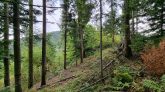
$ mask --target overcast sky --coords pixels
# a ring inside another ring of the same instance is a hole
[[[62,9],[58,9],[56,10],[51,14],[47,14],[47,21],[52,22],[56,22],[53,24],[47,23],[47,32],[58,31],[60,31],[60,27],[61,21],[62,17],[61,19],[62,13]],[[94,15],[97,13],[99,13],[99,8],[94,11],[93,12],[92,18],[91,19],[89,23],[90,24],[95,25],[93,26],[97,26],[98,23],[99,25],[99,20],[96,24],[95,18],[94,20]],[[42,32],[42,23],[38,23],[34,25],[35,27],[34,26],[35,30],[34,28],[35,32],[38,32],[36,33],[40,32],[39,33]],[[110,10],[108,4],[104,4],[103,8],[103,12],[106,13]],[[57,7],[60,6],[62,4],[62,0],[55,0],[56,2],[52,5]],[[42,0],[35,0],[33,1],[35,5],[42,5]],[[41,21],[42,21],[42,15],[40,16],[38,16],[37,19]],[[42,11],[42,8],[33,7],[36,8]],[[48,4],[47,2],[47,6],[50,6],[49,2]],[[120,11],[117,12],[120,13],[121,13],[121,9]],[[105,21],[105,18],[103,18],[103,21]],[[49,10],[49,8],[46,9]]]
[[[54,24],[48,23],[47,24],[47,30],[48,32],[55,31],[60,31],[60,26],[59,26],[61,23],[61,15],[62,9],[58,9],[56,10],[51,14],[47,14],[47,21],[50,22],[56,22]],[[38,23],[37,22],[34,26],[35,33],[36,32],[42,32],[42,22]],[[42,5],[42,0],[33,0],[35,5]],[[57,1],[54,6],[60,6],[60,1],[62,0],[57,0]],[[42,15],[38,16],[37,15],[37,19],[40,21],[42,21]],[[40,8],[34,7],[42,11],[42,7]],[[47,5],[48,6],[50,6],[48,2]],[[47,10],[50,10],[48,7]]]
[[[47,21],[50,22],[54,22],[54,24],[48,23],[47,24],[47,32],[58,31],[62,30],[60,28],[62,17],[61,18],[62,14],[62,8],[60,8],[56,9],[53,13],[49,14],[47,14]],[[99,25],[99,21],[96,22],[96,20],[95,22],[96,18],[94,18],[94,14],[95,16],[98,12],[99,14],[99,8],[97,9],[94,10],[96,11],[93,11],[91,19],[89,23],[90,24],[94,25],[92,26],[97,26]],[[34,33],[37,34],[43,33],[42,32],[42,22],[34,24]],[[110,8],[108,4],[104,3],[103,4],[103,11],[104,13],[108,13],[110,10]],[[139,28],[143,28],[138,30],[141,31],[149,28],[149,27],[148,23],[144,23],[146,24],[139,24],[139,26],[138,24]],[[55,2],[54,4],[53,2],[53,6],[56,7],[60,7],[62,3],[62,0],[54,0]],[[43,0],[33,0],[34,5],[41,5],[42,6],[42,1]],[[122,10],[118,8],[117,12],[119,16],[120,15],[122,14]],[[37,20],[42,21],[42,15],[38,16],[37,15]],[[43,7],[39,8],[34,6],[34,8],[39,9],[41,12],[42,10],[42,8]],[[51,6],[50,4],[52,4],[52,2],[51,3],[47,3],[47,6]],[[118,0],[118,3],[122,4],[120,3],[123,3],[119,0]],[[103,17],[103,22],[105,21],[105,17]],[[145,20],[147,19],[142,18],[144,19],[140,19],[144,21]],[[11,37],[10,35],[10,39],[13,39],[12,35]],[[47,8],[47,11],[51,9]],[[28,9],[28,6],[27,7]]]
[[[47,23],[47,32],[58,31],[60,31],[60,27],[62,16],[61,18],[62,14],[62,9],[57,8],[59,9],[55,10],[52,14],[47,14],[47,21],[50,22],[56,22],[53,24]],[[42,22],[40,23],[38,23],[34,25],[34,31],[38,33],[41,33],[42,31]],[[103,11],[104,13],[108,13],[110,10],[110,8],[108,4],[104,3],[103,6]],[[56,2],[52,5],[57,7],[60,6],[62,4],[62,0],[53,0]],[[33,0],[34,4],[37,5],[42,5],[42,0]],[[95,19],[91,19],[91,21],[89,23],[95,26],[97,26],[98,23],[99,25],[99,20],[96,24],[94,21]],[[142,30],[146,29],[146,26],[148,29],[148,25],[144,24],[139,24],[139,27],[145,28]],[[94,11],[93,12],[92,18],[93,18],[93,14],[94,15],[97,13],[99,13],[99,8]],[[122,10],[118,8],[118,12],[117,10],[118,15],[121,15],[122,14]],[[40,21],[42,21],[42,15],[41,15],[36,18]],[[36,8],[42,11],[42,6],[41,8],[33,7]],[[53,3],[47,3],[47,6],[51,6],[49,5]],[[118,3],[122,4],[120,3],[123,3],[119,0],[118,0]],[[105,21],[105,18],[103,18],[103,21]],[[47,10],[50,10],[48,7]]]

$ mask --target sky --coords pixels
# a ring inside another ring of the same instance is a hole
[[[61,15],[62,9],[58,8],[60,9],[55,10],[52,14],[47,14],[47,21],[50,22],[56,22],[52,24],[51,23],[47,23],[47,32],[58,31],[60,31],[61,17],[62,13]],[[42,33],[42,22],[34,24],[34,32],[40,33],[41,31]],[[33,1],[34,5],[42,5],[42,0],[35,0]],[[54,6],[58,7],[59,5],[60,7],[61,2],[60,4],[60,0],[57,0],[57,1]],[[42,21],[42,15],[38,16],[37,15],[37,20]],[[42,6],[41,8],[35,7],[33,7],[42,11]],[[49,2],[48,4],[47,2],[47,6],[50,6]],[[47,8],[47,11],[51,9]]]
[[[60,8],[56,9],[53,13],[49,14],[47,14],[47,21],[50,22],[54,22],[53,24],[49,23],[47,23],[47,32],[59,31],[61,30],[60,28],[62,17],[61,18],[62,14],[62,8]],[[88,24],[90,24],[96,27],[100,26],[99,25],[99,21],[96,22],[96,18],[95,20],[94,15],[98,14],[97,13],[99,14],[99,7],[97,10],[96,8],[94,12],[93,10],[93,13],[91,19]],[[42,22],[34,24],[34,34],[41,34],[42,32]],[[55,7],[60,7],[62,3],[62,0],[53,0],[56,2],[52,4],[52,2],[48,3],[47,2],[47,6],[49,6],[53,5]],[[104,3],[103,4],[103,11],[104,13],[108,13],[110,10],[110,8],[108,4]],[[39,5],[42,6],[42,0],[33,0],[33,4],[35,5]],[[142,30],[146,29],[147,27],[148,29],[148,25],[146,24],[139,24],[139,27],[143,28]],[[42,15],[38,15],[40,16],[37,16],[37,20],[42,21]],[[121,15],[122,14],[122,10],[118,8],[118,12],[117,10],[118,15]],[[42,11],[42,7],[38,8],[40,7],[35,7],[35,6],[33,7],[41,11]],[[104,17],[103,17],[103,21],[104,23],[106,18]],[[122,3],[123,2],[119,2],[121,0],[118,0],[118,2],[118,3]],[[47,11],[51,9],[49,8],[47,8]],[[13,37],[11,36],[10,38],[12,39]],[[28,6],[27,7],[28,9]]]
[[[58,9],[56,10],[51,14],[47,14],[47,21],[52,22],[56,22],[53,24],[47,23],[47,32],[58,31],[60,31],[60,27],[62,16],[61,18],[62,14],[62,9]],[[34,32],[39,33],[43,32],[42,31],[42,23],[43,22],[34,24]],[[100,23],[97,21],[97,24],[94,18],[94,15],[97,13],[99,13],[99,9],[100,8],[96,9],[96,12],[95,10],[92,16],[92,18],[89,22],[89,24],[93,24],[91,25],[96,26]],[[103,7],[103,11],[104,13],[108,13],[110,9],[109,10],[109,6],[106,4],[104,4]],[[54,0],[56,1],[53,5],[56,7],[60,6],[62,4],[62,0]],[[33,0],[34,5],[42,5],[42,0]],[[37,15],[37,19],[40,21],[42,21],[42,15],[38,16]],[[33,7],[36,8],[42,11],[42,8]],[[47,3],[47,6],[50,6],[50,3]],[[118,13],[121,14],[121,10],[119,10]],[[105,20],[105,18],[103,18],[103,23]],[[47,10],[50,10],[48,7]]]
[[[62,14],[62,8],[60,8],[56,9],[52,14],[47,14],[47,21],[50,22],[56,22],[52,24],[51,23],[47,23],[47,32],[58,31],[62,30],[60,28],[62,17],[61,18]],[[99,25],[99,21],[96,22],[94,18],[94,15],[97,13],[99,13],[99,8],[94,11],[93,12],[92,18],[91,19],[88,24],[90,24],[94,26],[98,26]],[[34,32],[38,33],[42,33],[42,22],[34,24]],[[139,26],[139,30],[141,33],[141,31],[149,28],[149,25],[147,24],[141,24],[137,25]],[[104,3],[103,4],[103,11],[104,13],[108,13],[110,10],[110,8],[108,4]],[[54,2],[53,6],[58,7],[60,7],[62,3],[62,0],[55,0],[55,4]],[[42,0],[33,0],[34,5],[40,5],[42,6]],[[122,14],[122,10],[118,8],[118,12],[117,10],[118,15],[121,15]],[[38,16],[37,15],[37,19],[40,21],[42,21],[42,15]],[[42,11],[42,7],[41,8],[35,7],[33,8],[36,8]],[[53,4],[51,3],[47,3],[47,6],[52,6],[49,4]],[[121,3],[120,0],[118,0],[118,4],[119,2],[121,5],[122,1]],[[105,19],[107,18],[103,18],[103,22],[105,22]],[[51,9],[49,8],[47,8],[47,11]],[[147,20],[143,18],[142,18],[141,20]]]

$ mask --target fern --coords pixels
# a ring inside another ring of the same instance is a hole
[[[162,91],[160,85],[154,81],[150,80],[146,80],[146,78],[143,82],[143,86],[146,88],[148,88],[152,90],[157,92],[161,92]]]
[[[130,68],[128,67],[120,66],[113,71],[114,73],[114,77],[112,79],[112,87],[111,85],[112,90],[117,91],[128,89],[133,81],[133,78],[131,74],[132,72]]]
[[[165,51],[164,53],[165,47],[165,40],[164,40],[162,41],[161,41],[158,47],[154,47],[148,50],[141,54],[141,57],[143,61],[143,63],[146,67],[146,69],[148,72],[149,73],[153,75],[157,75],[160,76],[164,74],[165,72],[165,68],[161,68],[164,67],[165,67],[165,62],[164,64],[165,56],[164,58],[165,54]]]
[[[161,88],[164,92],[165,90],[165,76],[164,74],[161,78],[161,82],[160,80],[161,84],[160,82]]]
[[[164,74],[161,78],[161,83],[165,83],[165,76]]]

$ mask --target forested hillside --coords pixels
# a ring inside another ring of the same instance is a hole
[[[0,3],[0,92],[165,92],[165,36],[165,0],[1,0]]]

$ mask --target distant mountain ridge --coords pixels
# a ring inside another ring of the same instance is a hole
[[[46,34],[49,36],[50,36],[51,41],[54,41],[57,42],[55,41],[59,42],[61,38],[62,32],[60,31],[56,31],[52,32]]]
[[[61,38],[62,32],[60,31],[55,31],[47,33],[47,38],[49,38],[51,42],[55,43],[55,44],[59,42]],[[36,34],[38,35],[34,35],[34,40],[39,41],[43,40],[42,39],[42,34]]]

